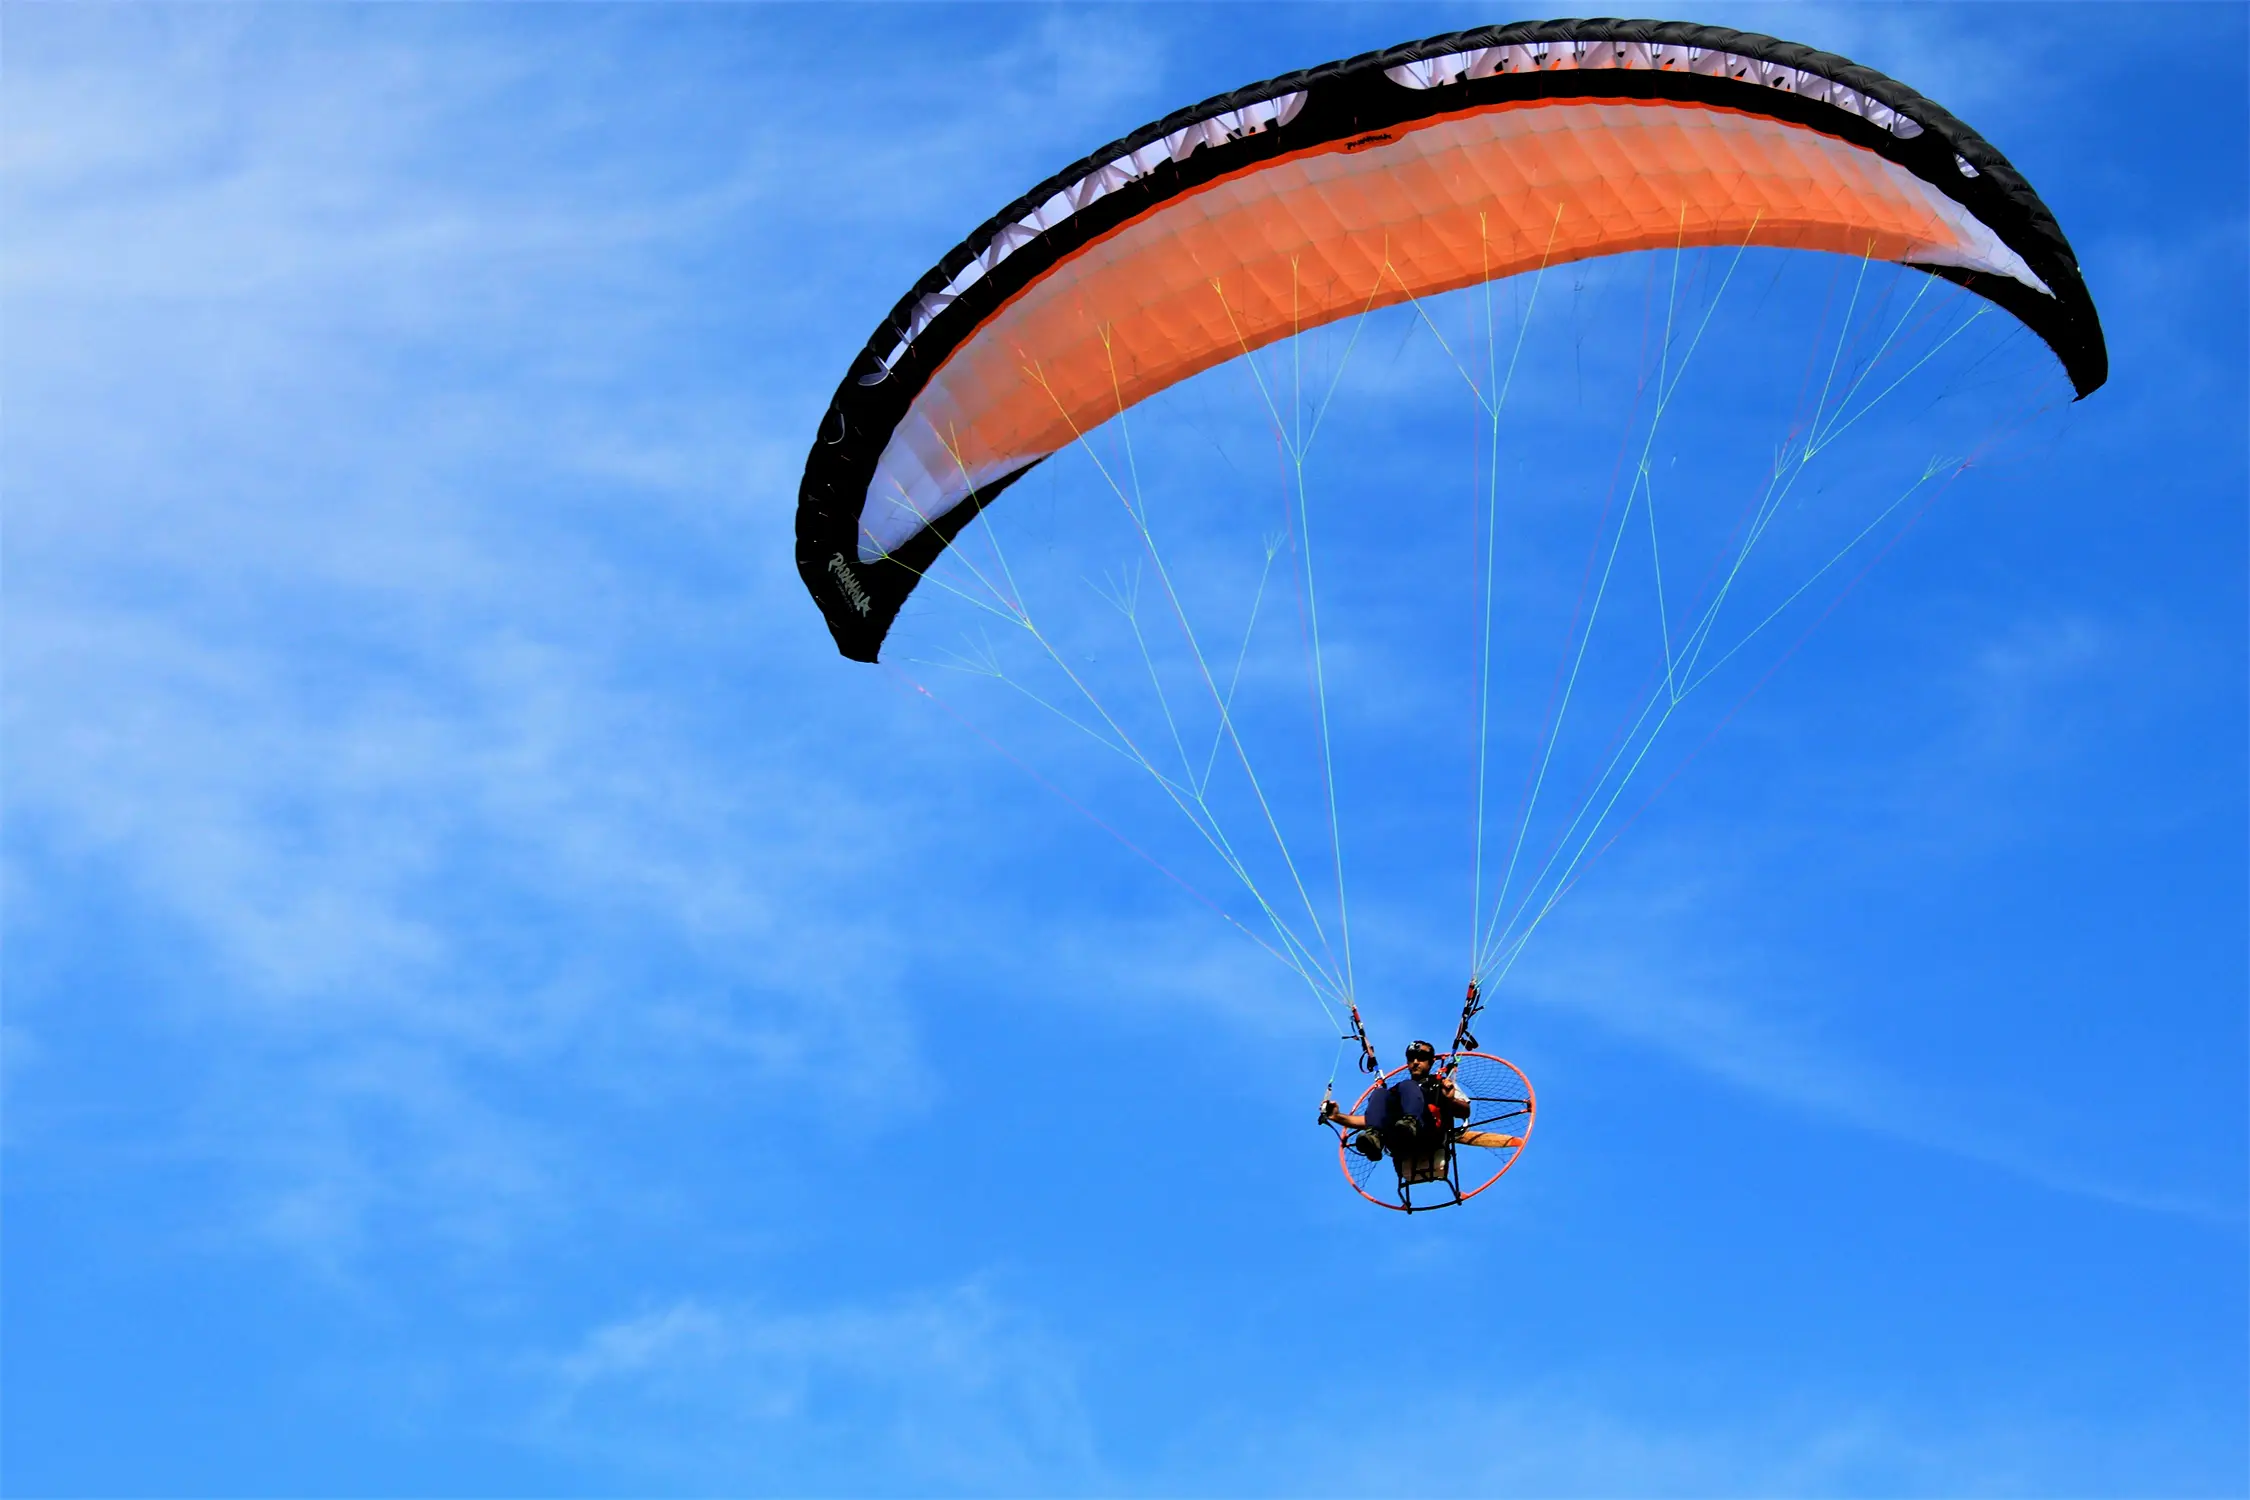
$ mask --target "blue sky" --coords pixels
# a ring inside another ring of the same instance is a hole
[[[2013,157],[2072,234],[2110,333],[2112,384],[1947,494],[1553,913],[1480,1032],[1540,1086],[1539,1135],[1512,1176],[1464,1211],[1402,1219],[1350,1198],[1312,1118],[1334,1036],[1296,979],[890,675],[838,660],[794,573],[796,474],[829,391],[882,312],[954,240],[1043,175],[1179,104],[1291,68],[1504,15],[1451,8],[44,8],[2,11],[6,815],[4,1488],[18,1494],[1356,1493],[1430,1459],[1458,1494],[2240,1494],[2250,1473],[2245,1346],[2245,18],[2240,8],[1716,8],[1699,16],[1836,49],[1938,98]],[[1333,585],[1344,829],[1378,1046],[1446,1028],[1459,981],[1462,830],[1458,695],[1442,717],[1380,581],[1410,558],[1364,528]],[[1406,331],[1335,486],[1401,483],[1381,423],[1420,408],[1432,348]],[[1179,833],[1022,718],[1002,734],[1167,855]],[[1079,535],[1025,482],[1024,536]]]

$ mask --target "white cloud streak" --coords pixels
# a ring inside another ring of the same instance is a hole
[[[646,1098],[717,1072],[769,1080],[804,1066],[810,1046],[849,1045],[875,1108],[910,1108],[920,1089],[911,1022],[896,994],[913,909],[865,896],[928,829],[885,763],[895,701],[830,658],[787,559],[794,464],[819,399],[792,351],[732,342],[755,306],[786,308],[823,269],[801,253],[823,216],[872,214],[861,153],[879,138],[898,156],[880,218],[959,219],[958,188],[913,163],[918,152],[1018,168],[1026,122],[1112,108],[1150,77],[1147,48],[1127,26],[1030,25],[1013,52],[978,60],[999,101],[933,141],[850,122],[868,84],[831,87],[768,50],[772,109],[736,117],[745,82],[683,52],[675,96],[589,103],[618,82],[609,48],[642,40],[596,17],[555,28],[541,50],[496,46],[499,13],[391,14],[364,36],[337,15],[110,12],[10,16],[7,263],[9,876],[18,933],[80,943],[59,884],[110,889],[186,945],[136,1013],[155,1018],[212,1073],[181,1148],[241,1171],[256,1229],[332,1266],[387,1232],[497,1246],[512,1221],[573,1214],[590,1191],[556,1122],[495,1101],[480,1073]],[[9,995],[17,1063],[66,1020],[55,997],[17,983]],[[751,265],[714,306],[703,262],[719,245]],[[751,52],[770,12],[708,37]],[[715,117],[734,117],[735,139],[677,141]],[[36,1095],[10,1122],[38,1134]]]
[[[1019,1494],[1104,1491],[1089,1423],[1078,1395],[1078,1360],[1036,1327],[1011,1314],[984,1287],[972,1285],[893,1301],[787,1312],[688,1298],[595,1328],[570,1351],[529,1362],[530,1377],[549,1392],[540,1414],[521,1434],[524,1441],[617,1469],[636,1483],[685,1484],[742,1493],[840,1494],[881,1492]]]

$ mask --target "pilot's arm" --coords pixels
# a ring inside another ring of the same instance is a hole
[[[1343,1113],[1332,1100],[1324,1102],[1322,1119],[1354,1129],[1365,1128],[1367,1121],[1364,1115]]]

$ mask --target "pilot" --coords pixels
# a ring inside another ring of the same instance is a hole
[[[1471,1114],[1471,1102],[1449,1075],[1433,1075],[1436,1051],[1430,1042],[1417,1039],[1406,1050],[1406,1075],[1373,1093],[1364,1115],[1344,1113],[1329,1100],[1323,1107],[1323,1119],[1357,1131],[1351,1146],[1372,1161],[1379,1161],[1387,1147],[1395,1158],[1410,1159],[1429,1156],[1445,1141],[1453,1123]]]

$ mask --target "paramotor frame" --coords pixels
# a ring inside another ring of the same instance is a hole
[[[1451,1076],[1471,1101],[1470,1117],[1449,1129],[1436,1152],[1404,1159],[1387,1152],[1380,1160],[1368,1158],[1357,1147],[1359,1131],[1335,1124],[1339,1165],[1355,1192],[1377,1206],[1410,1214],[1459,1205],[1493,1185],[1512,1167],[1528,1143],[1536,1113],[1535,1091],[1523,1071],[1504,1058],[1479,1052],[1455,1052],[1440,1056],[1436,1072]],[[1387,1088],[1408,1070],[1402,1067],[1380,1075],[1362,1092],[1348,1113],[1364,1115],[1377,1090]],[[1395,1202],[1369,1190],[1383,1186],[1379,1176],[1387,1169],[1396,1180]],[[1425,1189],[1423,1201],[1415,1202],[1415,1189]]]

